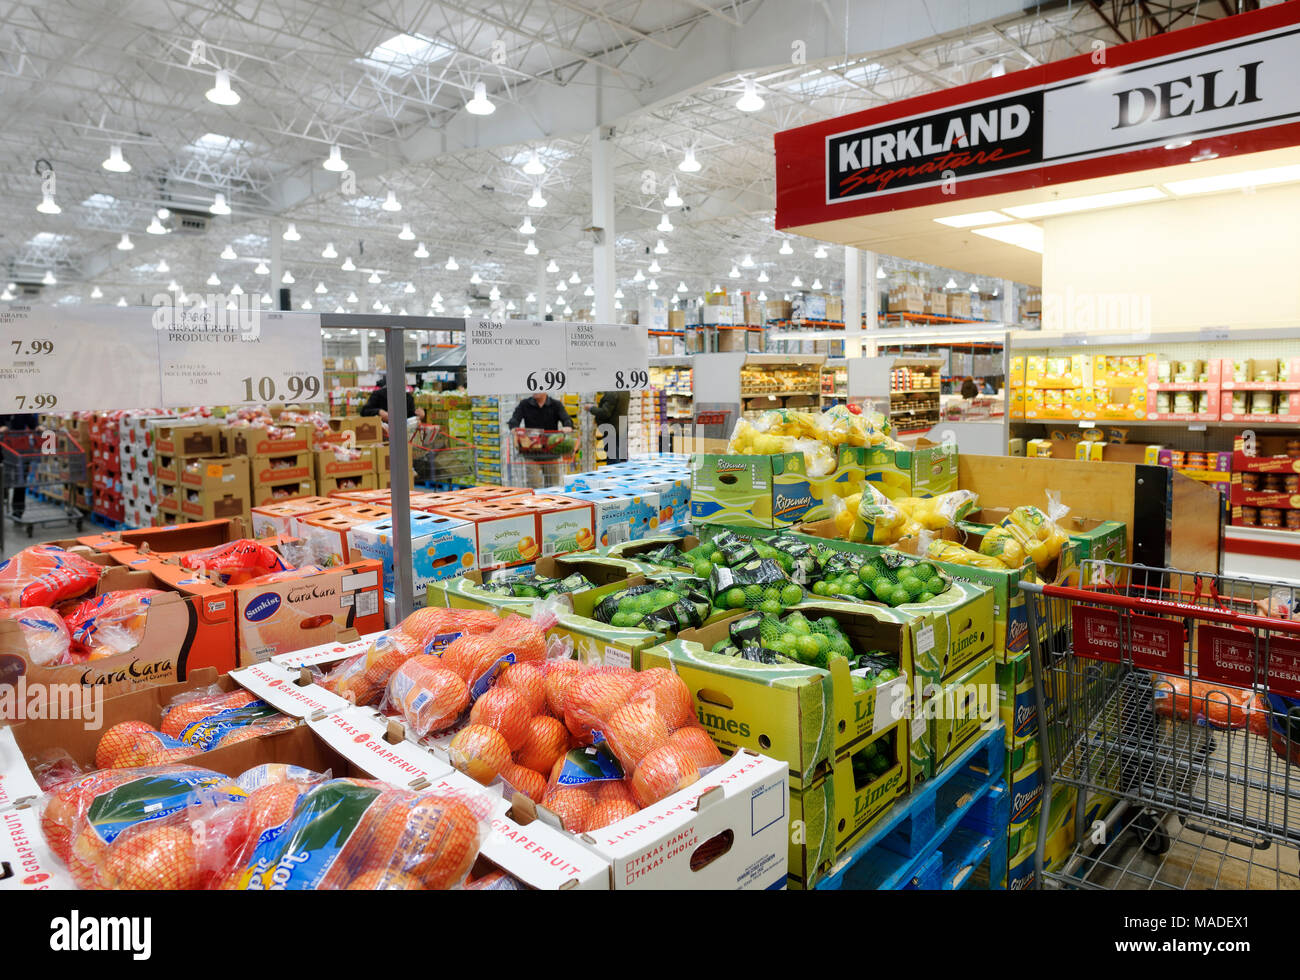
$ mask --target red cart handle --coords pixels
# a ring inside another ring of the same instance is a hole
[[[1135,611],[1195,618],[1247,628],[1278,631],[1293,634],[1300,634],[1300,620],[1285,620],[1260,615],[1243,613],[1169,600],[1156,600],[1098,593],[1072,587],[1034,583],[1030,591],[1039,592],[1049,597],[1067,599],[1101,605],[1110,605]]]

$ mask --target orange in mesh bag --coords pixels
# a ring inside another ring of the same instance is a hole
[[[241,539],[229,543],[185,553],[180,556],[180,564],[184,569],[207,572],[225,585],[240,585],[269,574],[288,570],[289,566],[274,550],[259,542],[247,539]]]
[[[438,656],[420,654],[408,660],[392,673],[387,686],[385,710],[395,710],[400,714],[410,729],[420,736],[447,728],[463,715],[470,705],[469,688],[461,677],[444,667]]]
[[[81,602],[65,615],[64,619],[70,631],[72,652],[92,661],[126,652],[137,646],[143,635],[152,600],[163,593],[155,589],[113,590]]]
[[[12,557],[0,562],[0,599],[10,606],[40,606],[51,607],[64,600],[75,598],[94,588],[99,579],[101,568],[83,557],[52,545],[36,545],[22,550]]]
[[[42,606],[14,607],[0,606],[0,621],[9,620],[17,623],[22,633],[28,657],[33,663],[46,666],[72,662],[77,659],[71,652],[71,636],[64,620],[54,609]]]

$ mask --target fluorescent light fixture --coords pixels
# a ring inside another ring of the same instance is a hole
[[[264,292],[260,297],[259,301],[263,305],[269,305],[272,303],[272,299],[269,293]]]
[[[683,160],[678,165],[679,170],[690,173],[697,172],[701,169],[701,165],[696,158],[695,151],[693,147],[686,148]]]
[[[401,240],[414,240],[415,237],[409,223],[403,223],[402,229],[398,234],[398,238]]]
[[[146,229],[146,233],[154,235],[162,235],[167,233],[167,229],[163,226],[156,215],[155,215]]]
[[[969,287],[969,291],[976,294],[980,292],[979,286],[973,281]]]
[[[269,268],[264,261],[260,261],[254,270],[255,274],[260,275],[269,275],[270,271]]]
[[[537,255],[539,251],[536,246],[534,240],[530,239],[524,251],[526,255]]]
[[[282,284],[291,285],[296,281],[289,270],[285,270],[281,278]]]
[[[1300,165],[1288,166],[1168,182],[1164,186],[1177,195],[1187,195],[1239,189],[1248,187],[1300,181]]]
[[[428,258],[430,254],[422,241],[420,242],[413,253],[414,257],[422,259]]]
[[[240,102],[240,96],[231,87],[229,71],[219,68],[215,73],[215,82],[214,87],[206,92],[206,98],[217,105],[233,106]]]
[[[130,172],[132,168],[130,164],[124,160],[120,144],[112,144],[109,157],[102,162],[103,169],[113,172],[124,173]]]
[[[337,305],[334,311],[336,313],[343,313],[347,312],[345,308],[341,305]]]
[[[532,224],[530,216],[526,215],[518,230],[519,233],[525,235],[533,235],[537,232],[535,226]]]
[[[506,303],[506,307],[505,307],[507,311],[514,311],[518,308],[512,299]]]
[[[127,233],[123,233],[116,247],[119,250],[128,251],[134,249],[134,245]]]
[[[679,194],[678,185],[674,182],[670,187],[669,193],[665,198],[663,204],[668,207],[679,207],[684,203]]]
[[[547,202],[541,193],[540,186],[534,188],[532,195],[527,202],[528,206],[539,209],[547,207]]]
[[[214,271],[206,281],[206,284],[210,286],[219,286],[221,282],[219,278]]]
[[[355,271],[356,267],[350,256],[347,256],[341,266],[341,271]]]
[[[328,159],[322,163],[323,168],[329,171],[340,172],[347,170],[347,165],[341,156],[341,151],[339,145],[332,145],[330,149]]]
[[[449,256],[444,268],[448,271],[456,271],[459,269],[459,265],[453,256]]]
[[[380,300],[377,299],[372,302],[372,309],[377,312],[382,310],[383,305]]]
[[[385,199],[381,206],[384,211],[397,212],[401,210],[401,206],[397,199],[393,190],[389,188]]]
[[[412,282],[407,282],[403,290],[405,294],[414,294],[416,290]]]
[[[212,214],[219,215],[229,215],[231,210],[223,193],[216,193],[212,204],[210,205],[209,210]]]
[[[54,199],[53,193],[47,191],[43,191],[42,200],[36,207],[37,211],[44,214],[57,214],[61,213],[61,208]]]
[[[475,82],[473,98],[466,103],[467,112],[477,115],[491,115],[495,110],[495,105],[487,98],[485,82]]]
[[[541,162],[537,151],[533,150],[528,161],[523,165],[523,173],[533,176],[539,176],[545,173],[546,168]]]
[[[751,79],[746,79],[744,83],[744,93],[737,101],[736,108],[745,112],[753,112],[761,110],[766,103],[758,93],[756,83]]]
[[[976,234],[1042,254],[1044,248],[1042,227],[1027,223],[1015,223],[1013,224],[973,230]]]
[[[1002,209],[1017,218],[1030,219],[1076,212],[1086,210],[1119,206],[1161,199],[1166,196],[1156,187],[1142,187],[1094,195],[1008,207]]]
[[[321,254],[323,258],[330,259],[337,258],[337,252],[332,242],[328,242],[325,248],[323,249]]]
[[[238,257],[234,250],[232,245],[227,244],[221,253],[220,258],[224,260],[231,261],[236,260]]]
[[[815,278],[812,284],[811,288],[815,290],[819,290],[823,288],[821,282],[819,278]]]
[[[319,282],[315,288],[315,293],[319,295],[327,294],[327,289],[323,282]]]
[[[169,209],[164,207],[159,207],[155,213],[157,218],[161,220],[166,220],[170,217],[171,213]]]
[[[498,287],[494,285],[489,293],[489,298],[491,302],[497,302],[500,298],[500,291]]]
[[[980,225],[1003,223],[1013,219],[997,211],[988,210],[932,219],[937,223],[956,228],[965,228]]]
[[[567,284],[561,279],[556,285],[557,292],[563,292],[567,290]]]

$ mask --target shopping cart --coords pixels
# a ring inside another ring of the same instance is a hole
[[[27,537],[32,537],[37,526],[74,524],[77,530],[82,530],[85,515],[75,504],[76,484],[86,482],[86,453],[71,434],[58,430],[32,430],[0,433],[0,497],[3,501],[4,517],[26,530]],[[0,552],[4,545],[4,521],[0,519]]]
[[[1038,886],[1111,889],[1300,888],[1300,758],[1300,620],[1292,619],[1297,597],[1293,587],[1209,574],[1091,561],[1083,563],[1080,588],[1024,582],[1044,779],[1035,862]],[[1074,795],[1073,828],[1051,826],[1054,795],[1060,790]]]
[[[577,433],[571,430],[549,430],[521,428],[513,430],[511,443],[513,451],[509,460],[509,484],[515,486],[526,486],[535,489],[562,484],[564,474],[571,471],[576,457]]]
[[[469,440],[452,436],[442,424],[421,424],[413,428],[410,438],[412,454],[412,463],[418,482],[448,488],[467,486],[474,484],[474,470],[473,445]]]

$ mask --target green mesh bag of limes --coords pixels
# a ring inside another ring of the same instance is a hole
[[[883,553],[855,564],[839,562],[825,567],[822,578],[811,586],[813,594],[833,598],[845,598],[866,601],[875,600],[893,607],[907,603],[926,602],[945,592],[951,585],[932,563],[889,552]]]
[[[553,595],[571,593],[594,588],[593,584],[584,576],[579,573],[574,573],[562,579],[533,576],[518,577],[497,582],[484,583],[483,590],[496,594],[524,598],[547,598]]]
[[[804,588],[789,580],[778,561],[768,558],[756,558],[737,566],[714,566],[708,581],[708,588],[715,608],[726,610],[755,609],[775,616],[788,607],[799,603],[805,596]]]
[[[616,627],[632,627],[668,632],[676,632],[701,625],[713,611],[708,594],[698,587],[693,587],[693,580],[645,584],[612,593],[599,602],[593,612],[596,619]]]

